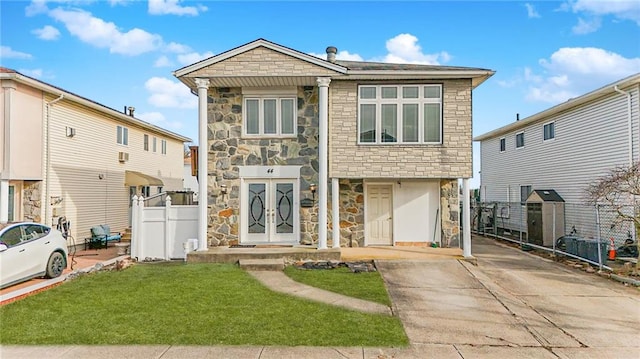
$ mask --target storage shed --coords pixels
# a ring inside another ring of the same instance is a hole
[[[527,210],[527,220],[528,242],[534,244],[546,246],[553,246],[554,241],[565,234],[565,212],[564,199],[554,190],[533,190],[527,198],[526,202]]]

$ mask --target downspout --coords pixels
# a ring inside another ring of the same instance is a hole
[[[630,91],[628,92],[619,89],[616,84],[613,89],[619,93],[627,96],[627,106],[628,128],[628,158],[629,166],[633,166],[633,160],[632,129],[632,96]]]
[[[45,176],[46,185],[45,183],[45,199],[44,203],[45,209],[44,224],[48,224],[47,221],[49,220],[50,212],[50,168],[51,170],[50,162],[51,158],[50,141],[50,112],[52,106],[56,103],[60,101],[64,98],[64,94],[61,93],[59,97],[49,102],[46,102],[46,149],[47,153],[46,157]]]

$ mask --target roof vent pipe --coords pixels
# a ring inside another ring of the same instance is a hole
[[[335,63],[337,51],[337,48],[333,46],[330,46],[326,48],[327,60],[328,61],[332,63]]]
[[[520,119],[519,113],[517,113],[516,116],[516,121],[519,121]]]
[[[129,116],[134,117],[134,115],[135,107],[129,106],[128,108]]]

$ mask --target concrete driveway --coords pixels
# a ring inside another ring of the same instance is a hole
[[[473,254],[478,258],[478,267],[464,261],[438,260],[379,261],[378,266],[386,282],[396,310],[404,324],[408,336],[414,348],[433,357],[446,358],[640,358],[640,291],[594,275],[581,272],[481,237],[473,237]]]

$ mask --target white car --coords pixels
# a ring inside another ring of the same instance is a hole
[[[67,244],[61,232],[43,224],[22,222],[10,224],[0,230],[0,288],[2,288],[37,277],[54,278],[60,276],[67,265]]]

